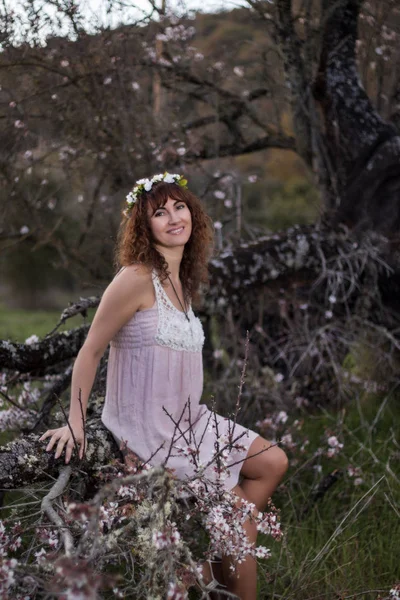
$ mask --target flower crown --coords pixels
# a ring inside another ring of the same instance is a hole
[[[133,188],[126,197],[127,207],[123,212],[127,216],[136,202],[139,195],[145,192],[149,192],[152,188],[153,184],[163,181],[166,183],[175,183],[182,187],[186,188],[188,182],[181,174],[172,174],[165,172],[161,174],[154,175],[151,179],[145,178],[138,180]]]

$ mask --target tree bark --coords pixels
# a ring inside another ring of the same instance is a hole
[[[64,463],[64,454],[58,460],[54,460],[54,451],[48,454],[45,450],[48,440],[39,443],[39,434],[31,433],[19,438],[0,447],[0,487],[4,489],[13,489],[43,481],[48,481],[49,476],[57,478],[60,468]],[[90,478],[101,465],[109,463],[113,458],[122,457],[112,435],[105,429],[100,420],[100,416],[102,405],[102,398],[92,401],[86,427],[88,447],[84,460],[80,461],[73,457],[71,464],[73,468],[83,470]]]
[[[278,20],[276,28],[276,35],[282,49],[284,64],[286,84],[291,98],[292,120],[296,141],[296,150],[311,169],[313,164],[313,150],[311,124],[310,116],[312,109],[310,102],[311,97],[310,88],[310,81],[306,78],[305,65],[302,55],[302,45],[294,27],[292,12],[292,0],[278,0],[277,6]]]
[[[321,108],[325,125],[325,140],[327,153],[334,170],[338,191],[338,206],[330,206],[334,222],[343,222],[359,231],[375,230],[391,237],[397,237],[400,223],[400,134],[393,124],[384,121],[373,106],[361,84],[356,62],[355,45],[357,38],[357,27],[361,0],[348,0],[341,2],[334,0],[324,0],[322,18],[325,24],[322,36],[322,47],[318,73],[314,87],[314,95]]]
[[[44,339],[37,343],[27,344],[18,343],[5,340],[0,340],[0,368],[10,369],[25,373],[52,366],[69,359],[75,358],[86,337],[90,325],[83,325],[69,331],[56,334]]]

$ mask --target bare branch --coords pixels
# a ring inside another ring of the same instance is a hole
[[[64,522],[55,509],[53,508],[52,501],[64,493],[68,484],[72,471],[70,466],[66,466],[61,469],[57,480],[47,494],[42,498],[41,507],[42,510],[53,524],[59,529],[62,537],[66,556],[70,557],[74,549],[74,544],[73,539],[68,527]]]

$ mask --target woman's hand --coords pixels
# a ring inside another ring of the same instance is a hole
[[[67,424],[66,426],[51,430],[46,431],[39,439],[40,442],[51,436],[51,438],[46,448],[47,452],[51,451],[57,442],[57,446],[55,454],[55,459],[59,458],[62,453],[65,445],[66,446],[65,461],[66,465],[70,461],[72,453],[76,443],[79,449],[79,458],[82,459],[85,451],[84,444],[85,439],[83,425],[74,426],[73,424],[70,428]],[[74,436],[70,433],[72,428]]]

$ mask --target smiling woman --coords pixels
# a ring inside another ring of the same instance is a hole
[[[213,232],[212,221],[205,212],[200,201],[190,190],[178,183],[173,183],[164,180],[153,183],[149,191],[143,190],[126,215],[119,232],[116,256],[116,267],[140,264],[155,268],[162,282],[168,279],[168,264],[163,252],[158,251],[164,246],[175,245],[182,247],[182,254],[179,269],[179,276],[186,299],[195,303],[199,298],[198,291],[201,283],[206,284],[208,280],[208,262],[212,250]],[[183,233],[172,231],[184,225]],[[179,214],[182,222],[177,219]],[[157,238],[158,232],[162,238]]]
[[[142,460],[153,466],[162,465],[173,470],[179,480],[186,482],[186,489],[196,495],[199,483],[233,492],[239,504],[244,500],[251,503],[254,515],[263,510],[287,468],[287,458],[282,450],[236,422],[212,412],[200,402],[203,388],[202,350],[204,339],[202,324],[192,311],[191,302],[198,293],[200,282],[207,282],[207,263],[211,251],[212,237],[211,223],[198,198],[186,188],[186,182],[181,176],[166,174],[139,182],[128,196],[129,210],[125,211],[118,242],[117,257],[120,269],[104,293],[86,340],[74,365],[70,414],[69,420],[83,455],[84,435],[79,397],[85,410],[99,360],[110,341],[105,404],[101,418],[119,444],[124,444]],[[244,600],[256,600],[256,521],[248,519],[242,525],[250,550],[244,563],[237,562],[235,574],[230,551],[223,556],[217,580]],[[70,460],[74,444],[69,427],[47,431],[41,438],[51,437],[48,452],[57,442],[56,459],[60,456],[66,444],[66,463]],[[214,577],[208,565],[204,565],[204,578]],[[224,459],[224,470],[219,466]]]

